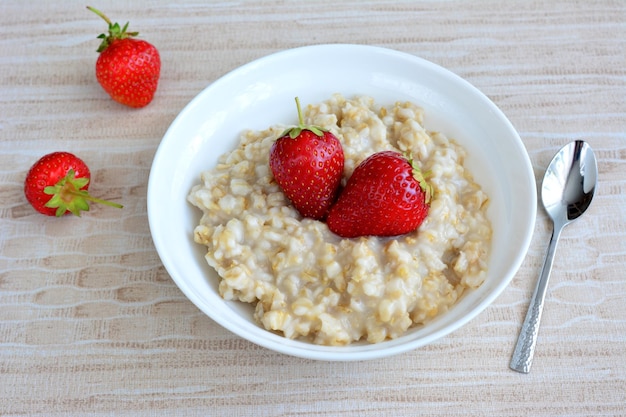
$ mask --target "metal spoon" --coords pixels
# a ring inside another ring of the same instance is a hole
[[[547,286],[551,271],[558,240],[564,227],[581,216],[589,206],[593,197],[597,183],[597,162],[592,149],[585,141],[577,140],[563,147],[554,157],[547,169],[542,184],[541,195],[542,203],[553,223],[553,230],[542,270],[517,341],[510,365],[511,369],[523,373],[529,373],[536,344]]]

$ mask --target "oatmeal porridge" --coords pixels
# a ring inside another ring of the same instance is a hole
[[[337,93],[327,101],[305,108],[305,123],[326,127],[341,141],[345,155],[344,182],[360,162],[375,152],[389,150],[411,153],[424,172],[430,171],[429,181],[434,190],[429,215],[415,232],[392,238],[367,237],[343,239],[332,233],[324,222],[304,218],[292,207],[273,178],[268,162],[270,147],[287,126],[279,125],[266,130],[244,132],[236,149],[220,157],[216,167],[202,174],[202,183],[192,189],[188,200],[204,212],[194,232],[194,241],[207,247],[206,260],[220,275],[219,293],[227,300],[237,300],[255,305],[255,319],[267,329],[291,338],[301,338],[322,345],[345,345],[362,339],[374,343],[401,336],[411,327],[425,323],[449,309],[467,289],[479,287],[486,277],[486,262],[491,246],[491,226],[486,214],[488,198],[464,166],[465,149],[441,133],[426,131],[423,126],[423,110],[414,104],[405,102],[386,107],[380,106],[370,97],[345,98]]]

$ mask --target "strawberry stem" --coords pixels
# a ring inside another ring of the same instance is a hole
[[[298,116],[299,126],[303,126],[304,125],[303,114],[302,114],[300,102],[298,97],[295,97],[296,104],[297,108],[297,112]]]
[[[105,14],[91,6],[86,6],[88,10],[92,11],[93,12],[99,16],[107,22],[109,26],[113,24],[112,23],[111,21]]]
[[[317,126],[304,124],[304,119],[299,99],[298,97],[295,97],[296,104],[297,108],[298,118],[298,125],[287,129],[279,136],[282,137],[288,134],[291,139],[297,138],[303,130],[307,130],[312,132],[317,136],[321,137],[329,130]]]
[[[123,205],[113,202],[95,197],[91,196],[90,194],[86,194],[76,191],[70,191],[66,193],[68,194],[77,197],[79,197],[92,202],[102,204],[110,207],[119,208],[123,208]]]
[[[128,38],[137,36],[140,32],[127,32],[129,21],[122,27],[120,27],[119,23],[112,23],[110,19],[100,11],[91,6],[87,6],[87,9],[93,12],[102,18],[108,25],[108,34],[102,33],[96,38],[103,39],[96,52],[101,52],[105,50],[113,41],[120,40]]]

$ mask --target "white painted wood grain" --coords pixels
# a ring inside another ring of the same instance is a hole
[[[160,49],[163,62],[162,77],[155,101],[143,110],[129,110],[109,100],[94,80],[96,37],[106,26],[80,2],[3,0],[0,12],[0,415],[79,416],[291,416],[440,415],[555,416],[626,415],[626,53],[626,3],[619,1],[443,1],[329,1],[304,2],[266,1],[208,2],[140,0],[135,2],[116,0],[97,5],[113,19],[126,21]],[[559,245],[532,372],[523,376],[508,370],[508,363],[547,244],[550,228],[541,209],[528,257],[508,289],[482,314],[459,331],[427,347],[392,358],[360,363],[322,363],[278,355],[233,336],[199,312],[172,283],[152,246],[146,215],[146,184],[153,155],[164,132],[183,106],[212,81],[247,61],[284,49],[310,44],[339,42],[379,45],[415,54],[451,69],[481,89],[508,115],[524,141],[539,179],[556,150],[571,139],[586,139],[599,158],[599,191],[589,213],[565,230]],[[63,149],[75,152],[88,162],[94,175],[92,192],[125,205],[123,211],[97,206],[82,218],[47,219],[33,213],[22,196],[22,181],[29,166],[43,153]]]

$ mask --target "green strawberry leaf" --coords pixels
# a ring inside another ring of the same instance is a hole
[[[430,203],[432,199],[434,194],[434,190],[431,184],[425,179],[432,173],[429,171],[423,173],[411,155],[406,155],[408,161],[412,168],[412,173],[414,177],[418,182],[421,188],[425,194],[425,203],[428,204]]]
[[[300,127],[296,127],[287,131],[290,138],[294,139],[298,137],[300,134],[302,130],[302,128]]]
[[[75,178],[75,171],[71,168],[65,177],[61,178],[55,185],[44,187],[44,193],[52,196],[50,200],[44,206],[57,209],[55,215],[58,217],[62,216],[68,211],[80,218],[81,211],[89,211],[89,206],[88,201],[95,202],[122,209],[122,205],[93,197],[86,190],[82,190],[89,182],[89,178]]]
[[[323,136],[323,132],[328,131],[316,126],[310,125],[306,127],[308,128],[307,129],[311,131],[318,136]]]
[[[100,11],[90,6],[87,6],[87,9],[95,13],[103,19],[108,25],[108,34],[103,33],[96,37],[99,39],[103,39],[96,52],[101,52],[105,50],[114,40],[119,40],[137,36],[140,32],[127,32],[129,22],[127,22],[121,29],[119,23],[112,23],[110,19]]]

